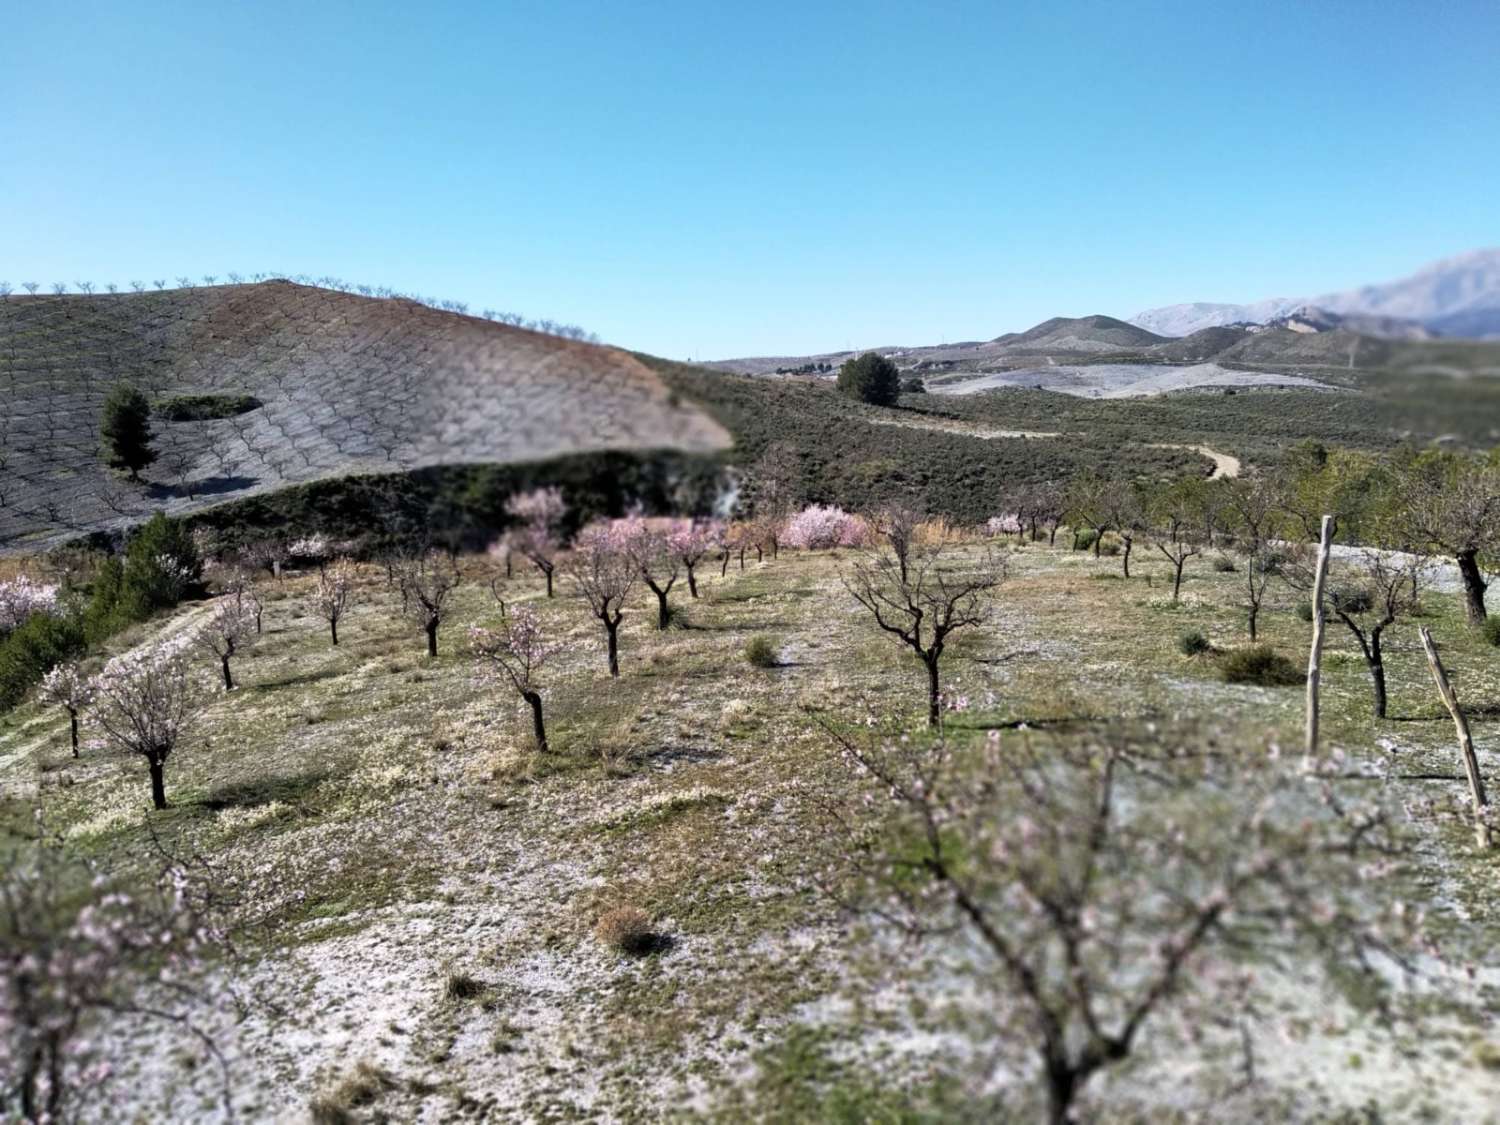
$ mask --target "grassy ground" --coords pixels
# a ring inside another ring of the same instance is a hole
[[[865,975],[884,939],[849,926],[802,878],[829,846],[806,791],[846,777],[817,720],[863,714],[910,721],[923,709],[921,668],[870,624],[839,583],[848,555],[788,553],[759,567],[704,570],[700,600],[674,590],[679,626],[659,633],[644,598],[631,607],[621,638],[622,677],[607,677],[601,630],[572,596],[548,600],[529,574],[511,581],[509,597],[532,604],[565,646],[543,675],[553,754],[535,756],[518,701],[463,654],[463,627],[498,622],[485,561],[470,559],[435,661],[373,568],[335,649],[310,608],[313,575],[262,582],[267,632],[236,667],[240,690],[210,695],[197,731],[168,764],[169,812],[151,815],[144,768],[97,747],[68,758],[64,720],[30,705],[0,720],[0,784],[13,809],[40,798],[49,820],[84,850],[115,851],[139,838],[146,823],[242,872],[262,915],[232,981],[250,1014],[221,1024],[245,1116],[297,1120],[318,1096],[321,1110],[404,1119],[649,1119],[710,1114],[729,1119],[845,1120],[994,1119],[1025,1084],[959,1082],[971,1049],[923,1016],[943,984],[936,968],[915,955],[898,983]],[[1165,561],[1137,557],[1126,581],[1116,560],[1034,545],[1015,551],[990,624],[962,638],[948,660],[949,687],[988,703],[951,720],[961,730],[1022,723],[1068,730],[1124,716],[1169,723],[1206,716],[1297,743],[1302,692],[1220,684],[1212,659],[1179,654],[1179,634],[1201,628],[1220,649],[1243,643],[1237,574],[1192,559],[1180,603],[1172,603]],[[1385,1046],[1357,1035],[1319,996],[1302,996],[1307,1038],[1268,1067],[1266,1097],[1296,1096],[1299,1116],[1353,1109],[1372,1097],[1397,1118],[1448,1119],[1500,1101],[1482,997],[1475,1018]],[[1412,624],[1389,638],[1392,721],[1370,719],[1368,681],[1350,638],[1334,625],[1325,675],[1325,730],[1356,757],[1392,765],[1413,798],[1462,793],[1451,726],[1433,691]],[[1425,898],[1443,933],[1480,944],[1496,932],[1493,861],[1472,856],[1458,827],[1429,830]],[[122,1088],[148,1117],[208,1115],[212,1087],[194,1055],[158,1032],[120,1033]],[[1430,595],[1424,611],[1473,715],[1482,763],[1493,770],[1500,705],[1500,655],[1462,625],[1452,596]],[[1113,1120],[1193,1118],[1174,1088],[1215,1088],[1194,1060],[1151,1058],[1105,1083]],[[600,914],[626,904],[646,910],[662,938],[648,956],[625,956],[592,934]],[[1264,639],[1299,662],[1308,629],[1284,590],[1262,616]],[[753,635],[776,638],[779,666],[752,668],[742,649]],[[120,640],[190,625],[198,606]]]

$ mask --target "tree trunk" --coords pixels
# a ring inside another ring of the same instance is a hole
[[[336,647],[339,645],[337,626],[337,618],[330,621],[330,628],[332,645]]]
[[[1186,556],[1174,559],[1174,571],[1173,602],[1176,603],[1179,599],[1183,568],[1186,560]]]
[[[168,806],[164,786],[164,762],[153,757],[148,759],[153,805],[156,810],[165,810]]]
[[[75,758],[79,757],[79,747],[80,743],[79,730],[79,719],[77,711],[69,708],[70,724],[70,736],[72,755]]]
[[[772,556],[773,560],[779,558],[779,539],[773,536],[770,541]]]
[[[738,554],[739,569],[742,573],[745,569],[745,547],[740,547]]]
[[[1049,546],[1055,546],[1055,540],[1058,528],[1058,523],[1053,523],[1050,528],[1049,535]]]
[[[553,568],[549,566],[544,569],[546,584],[546,595],[549,599],[554,597]]]
[[[756,544],[755,548],[757,559],[757,563],[763,562],[764,555],[763,554],[763,550],[760,544]]]
[[[1466,613],[1470,624],[1482,623],[1487,617],[1485,598],[1487,584],[1477,563],[1475,551],[1465,551],[1456,555],[1456,560],[1463,583]]]
[[[928,719],[929,726],[938,726],[940,719],[940,691],[938,661],[935,656],[925,656],[924,660],[928,675],[928,700],[929,704]]]
[[[690,596],[695,599],[699,597],[698,589],[696,583],[694,564],[690,563],[684,563],[686,574],[690,591]]]
[[[668,588],[657,588],[653,584],[652,588],[658,600],[658,616],[657,627],[660,632],[667,629],[670,623],[671,612],[668,600]]]
[[[427,644],[427,653],[429,657],[436,657],[438,654],[437,637],[439,622],[434,620],[426,624],[425,629]]]
[[[1093,556],[1097,559],[1101,556],[1102,538],[1104,532],[1102,528],[1096,529],[1093,544]]]
[[[1130,558],[1133,545],[1133,539],[1129,537],[1124,537],[1123,543],[1124,548],[1122,557],[1123,577],[1129,580],[1130,574]]]
[[[230,666],[230,657],[227,655],[221,657],[221,666],[223,682],[226,691],[232,691],[234,686]]]
[[[721,562],[721,579],[727,575],[727,570],[731,552],[726,549],[723,554]]]
[[[1325,514],[1322,519],[1319,551],[1313,587],[1313,632],[1310,650],[1306,689],[1305,752],[1310,755],[1316,754],[1319,732],[1319,696],[1322,650],[1326,622],[1323,601],[1333,533],[1333,517]]]
[[[548,746],[543,717],[542,700],[538,692],[533,691],[523,692],[523,697],[530,705],[532,713],[535,740],[538,751],[545,754],[548,750]]]
[[[1379,630],[1372,630],[1369,646],[1366,653],[1367,664],[1372,678],[1374,718],[1384,720],[1387,716],[1387,686],[1381,646],[1381,638]]]
[[[1046,1064],[1046,1073],[1048,1089],[1048,1125],[1068,1125],[1072,1121],[1071,1108],[1079,1088],[1079,1076],[1065,1061],[1048,1058]]]
[[[612,622],[606,619],[605,624],[607,632],[607,652],[609,669],[611,677],[619,677],[618,647],[617,640],[618,621]]]
[[[1249,638],[1252,644],[1257,641],[1257,626],[1259,607],[1257,603],[1251,602],[1248,609],[1247,616]]]

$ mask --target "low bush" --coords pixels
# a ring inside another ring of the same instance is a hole
[[[1212,645],[1206,635],[1201,630],[1191,630],[1181,635],[1178,642],[1179,651],[1184,655],[1192,657],[1202,655],[1212,651]]]
[[[1121,543],[1113,539],[1106,539],[1100,544],[1099,553],[1103,556],[1112,557],[1119,556],[1121,549]]]
[[[1298,618],[1304,622],[1312,623],[1314,617],[1314,610],[1311,602],[1307,600],[1303,600],[1298,603],[1295,611]]]
[[[1492,616],[1487,618],[1481,625],[1480,630],[1482,638],[1491,645],[1500,647],[1500,617]]]
[[[633,906],[621,906],[608,911],[599,918],[595,927],[595,936],[605,945],[620,952],[633,955],[649,953],[655,948],[658,939],[652,928],[650,917],[642,910]]]
[[[1097,533],[1091,529],[1075,530],[1074,537],[1074,550],[1087,550],[1092,548],[1097,537]]]
[[[1220,662],[1220,672],[1224,682],[1234,684],[1248,684],[1268,687],[1297,685],[1305,681],[1305,673],[1285,657],[1264,644],[1233,650],[1223,655]]]
[[[0,640],[0,712],[17,705],[30,687],[56,665],[79,655],[87,648],[83,623],[75,616],[54,616],[43,612],[33,615]]]
[[[157,403],[153,411],[164,420],[176,422],[208,420],[232,417],[256,409],[263,404],[253,396],[245,394],[188,394],[166,398]]]
[[[1233,573],[1237,572],[1237,567],[1233,560],[1227,556],[1220,556],[1216,557],[1213,561],[1212,568],[1215,572],[1222,573]]]
[[[772,638],[762,635],[751,637],[747,642],[744,651],[745,658],[750,665],[760,668],[773,668],[779,665],[779,650]]]

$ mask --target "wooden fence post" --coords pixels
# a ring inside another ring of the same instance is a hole
[[[1323,603],[1325,582],[1330,559],[1334,521],[1332,515],[1322,516],[1320,543],[1312,594],[1313,630],[1306,684],[1306,707],[1305,750],[1308,755],[1316,755],[1319,739],[1319,691],[1322,653],[1326,623]]]
[[[1440,695],[1454,722],[1468,780],[1474,810],[1476,844],[1485,850],[1493,845],[1488,818],[1488,804],[1483,781],[1468,724],[1453,688],[1441,662],[1430,632],[1426,626],[1419,626],[1419,634]]]

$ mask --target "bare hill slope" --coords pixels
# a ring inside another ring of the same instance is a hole
[[[677,401],[652,370],[623,352],[442,311],[402,299],[374,299],[281,281],[259,284],[131,294],[10,297],[0,303],[0,546],[41,545],[84,531],[123,526],[159,507],[177,513],[316,478],[454,464],[523,462],[590,451],[665,449],[705,452],[727,447],[728,434],[706,415]],[[177,422],[154,418],[159,459],[137,486],[106,469],[98,452],[99,409],[111,385],[131,381],[158,402],[177,394],[250,396],[257,405],[232,417]]]

